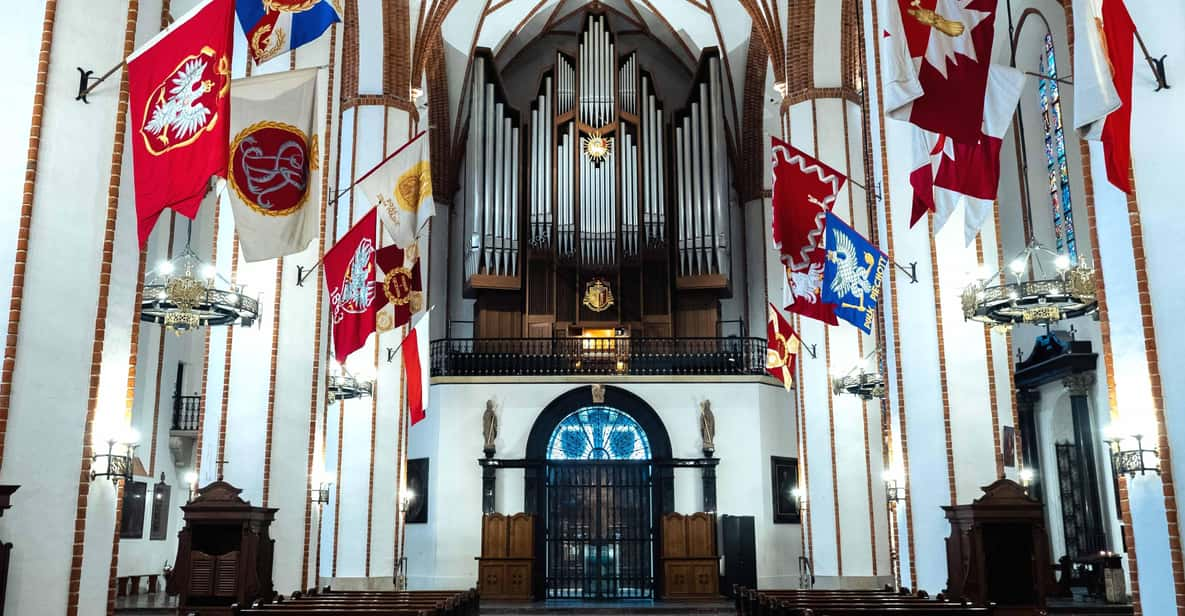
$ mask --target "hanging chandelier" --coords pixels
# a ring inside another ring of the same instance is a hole
[[[833,393],[837,395],[848,394],[857,396],[864,400],[883,398],[885,392],[884,377],[879,370],[879,362],[872,361],[877,355],[877,349],[874,349],[869,355],[864,358],[846,374],[832,378]]]
[[[329,375],[328,392],[329,403],[347,400],[373,396],[374,381],[360,381],[352,375],[342,370],[341,374],[333,374]]]
[[[961,296],[965,319],[979,321],[1005,330],[1016,324],[1051,324],[1058,321],[1090,314],[1097,309],[1097,285],[1093,269],[1083,264],[1072,265],[1068,256],[1048,250],[1035,241],[1031,242],[1019,255],[1009,263],[1007,273],[1000,271],[970,283]]]
[[[213,265],[203,262],[187,244],[181,255],[171,260],[163,262],[145,278],[140,320],[159,324],[178,336],[202,326],[235,325],[251,326],[258,316],[259,306],[258,301],[243,294],[243,287],[232,284],[219,275]]]

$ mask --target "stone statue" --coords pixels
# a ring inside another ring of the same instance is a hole
[[[710,400],[703,400],[700,405],[701,409],[699,418],[699,422],[704,454],[710,457],[714,450],[714,439],[716,428],[714,415],[711,409],[711,405]]]
[[[483,412],[482,425],[484,444],[483,450],[487,457],[492,457],[496,450],[495,442],[498,434],[498,419],[494,409],[496,405],[493,399],[487,400],[485,411]]]
[[[593,384],[591,387],[591,395],[593,403],[598,404],[603,404],[605,401],[605,386],[602,384]]]

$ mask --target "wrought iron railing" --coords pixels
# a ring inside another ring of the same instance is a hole
[[[471,339],[450,338],[433,341],[431,345],[432,376],[438,376],[667,375],[759,375],[765,373],[766,340],[758,338],[727,337],[723,338],[503,338]]]
[[[174,401],[172,430],[189,431],[196,431],[198,428],[201,405],[201,396],[197,395],[188,396],[178,395],[174,395]]]

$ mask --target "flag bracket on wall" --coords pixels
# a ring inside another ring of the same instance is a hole
[[[392,363],[394,357],[396,353],[396,349],[389,347],[387,349],[387,357],[386,359],[387,363]]]
[[[80,74],[79,83],[79,89],[75,100],[80,100],[85,103],[89,104],[87,97],[94,89],[109,78],[119,70],[125,66],[126,62],[121,62],[99,77],[93,77],[94,70],[85,70],[81,67],[76,67]]]
[[[805,351],[810,355],[812,359],[817,359],[817,344],[808,345],[803,342],[800,346],[801,349]]]
[[[1167,54],[1162,56],[1158,59],[1154,58],[1149,51],[1138,29],[1139,28],[1133,28],[1136,40],[1140,46],[1145,58],[1153,72],[1157,83],[1157,87],[1154,91],[1158,92],[1171,87],[1167,82],[1167,77],[1165,65]]]
[[[917,262],[910,262],[907,267],[894,260],[893,262],[894,266],[900,270],[909,278],[910,284],[915,284],[918,282],[917,271]]]

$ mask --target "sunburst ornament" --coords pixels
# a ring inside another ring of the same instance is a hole
[[[584,146],[585,155],[594,163],[599,164],[605,160],[611,154],[612,148],[612,139],[604,136],[598,133],[595,133],[585,139]]]

